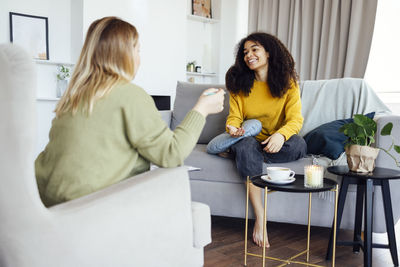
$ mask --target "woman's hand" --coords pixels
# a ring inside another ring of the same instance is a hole
[[[193,108],[193,110],[195,110],[202,114],[205,117],[210,114],[220,113],[223,109],[225,91],[223,89],[219,88],[220,89],[214,88],[210,88],[203,91],[196,104]]]
[[[229,134],[233,137],[239,137],[244,135],[245,131],[242,127],[238,128],[235,127],[231,125],[227,125],[226,127],[228,128],[229,132]]]
[[[266,145],[263,150],[268,153],[276,153],[280,151],[285,141],[285,137],[281,134],[277,132],[276,132],[261,143],[262,145],[266,144]]]

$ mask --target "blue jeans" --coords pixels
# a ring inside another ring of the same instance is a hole
[[[233,137],[229,134],[225,132],[217,136],[210,141],[207,146],[207,153],[212,154],[216,154],[227,151],[227,149],[244,138],[247,137],[256,136],[261,132],[262,126],[261,122],[260,121],[255,119],[251,119],[243,122],[242,127],[244,128],[245,132],[243,136],[237,137]]]
[[[247,176],[252,176],[262,174],[263,170],[263,162],[270,163],[283,163],[297,160],[305,156],[307,151],[307,145],[303,138],[297,135],[294,135],[284,143],[281,149],[278,153],[268,153],[263,150],[264,146],[253,137],[248,137],[244,138],[239,142],[231,146],[231,150],[235,157],[237,168],[241,177],[245,180]]]

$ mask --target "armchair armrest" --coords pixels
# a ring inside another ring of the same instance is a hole
[[[207,244],[211,243],[211,222],[210,209],[208,205],[198,202],[192,202],[193,229],[194,242],[193,243],[194,247],[199,248],[204,248]]]
[[[376,147],[387,149],[391,146],[392,142],[392,136],[397,138],[397,142],[399,142],[400,132],[400,116],[396,115],[384,115],[376,118],[377,126],[376,141]],[[393,159],[383,151],[380,152],[376,160],[376,166],[381,167],[387,168],[396,169],[400,170],[396,165]],[[384,136],[380,135],[382,128],[389,122],[393,122],[393,127],[392,131],[391,136]],[[400,155],[393,150],[392,149],[391,154],[399,161],[400,159]]]
[[[189,266],[195,250],[193,246],[193,228],[189,180],[186,167],[165,169],[161,168],[138,175],[100,191],[84,197],[55,206],[49,209],[49,215],[54,226],[62,230],[55,233],[62,242],[73,242],[75,249],[70,258],[82,259],[82,266]],[[61,241],[57,246],[62,246]]]

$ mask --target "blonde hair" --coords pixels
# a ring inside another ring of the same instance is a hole
[[[55,111],[57,117],[65,113],[71,111],[73,115],[80,108],[89,115],[92,112],[95,102],[110,92],[116,84],[122,81],[130,82],[134,77],[135,73],[134,64],[134,48],[138,42],[138,32],[134,26],[116,17],[105,17],[95,21],[89,27],[81,53],[73,73],[68,87],[65,93],[57,105]]]

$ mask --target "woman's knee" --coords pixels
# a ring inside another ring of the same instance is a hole
[[[242,126],[245,131],[245,136],[256,136],[260,133],[262,129],[262,125],[260,121],[256,119],[249,119],[251,120],[246,120],[242,125]]]
[[[307,145],[305,141],[302,137],[297,135],[294,135],[288,140],[292,139],[291,142],[291,150],[294,151],[298,151],[300,154],[305,155],[306,155],[307,151]]]
[[[299,159],[305,156],[307,151],[307,146],[303,138],[297,135],[294,135],[286,141],[281,149],[278,153],[264,153],[264,161],[268,163],[281,163],[294,161]]]
[[[207,153],[212,154],[217,154],[225,151],[234,143],[234,139],[227,133],[223,133],[215,137],[208,143],[207,148]]]
[[[285,142],[285,144],[283,148],[286,152],[291,153],[297,159],[298,159],[305,156],[307,152],[307,145],[305,141],[302,137],[297,135],[293,135],[289,140]]]

